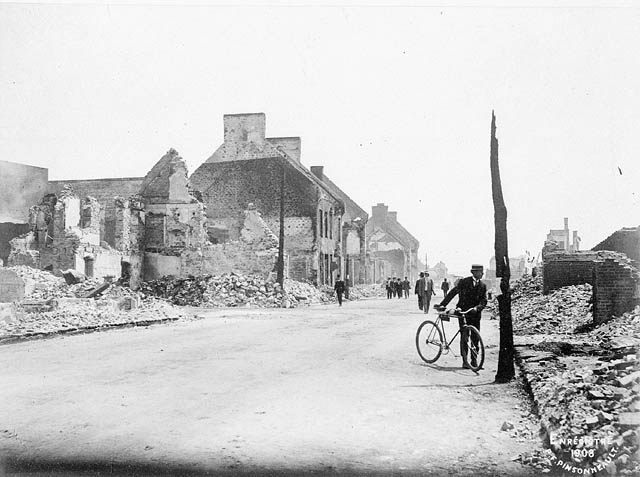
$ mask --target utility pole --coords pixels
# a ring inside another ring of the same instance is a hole
[[[490,163],[492,186],[492,193],[494,208],[495,240],[496,276],[501,277],[500,286],[501,294],[497,297],[500,317],[500,342],[498,368],[495,378],[495,383],[502,383],[510,381],[515,377],[513,335],[513,330],[511,310],[510,269],[508,253],[507,220],[507,211],[502,190],[498,159],[498,141],[496,137],[496,118],[492,110],[490,154]]]
[[[283,289],[284,279],[284,236],[285,238],[284,230],[285,224],[284,215],[285,183],[286,177],[285,160],[283,157],[281,160],[280,201],[279,233],[278,255],[276,267],[277,269],[277,281]]]

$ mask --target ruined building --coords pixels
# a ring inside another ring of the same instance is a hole
[[[380,282],[388,277],[402,277],[407,276],[412,281],[416,278],[422,266],[419,262],[417,253],[420,242],[408,232],[397,220],[397,212],[390,212],[387,205],[380,203],[372,207],[372,213],[366,227],[366,232],[368,240],[367,246],[370,256],[370,274],[373,282]]]
[[[184,162],[175,150],[168,151],[144,177],[48,181],[48,170],[0,161],[5,197],[0,202],[0,215],[10,222],[0,224],[0,249],[9,264],[28,264],[58,272],[69,268],[97,277],[127,275],[133,284],[167,275],[180,276],[232,272],[270,274],[276,264],[281,215],[284,221],[284,254],[285,276],[322,285],[333,285],[337,273],[348,276],[353,284],[380,281],[383,275],[415,276],[421,267],[417,257],[418,241],[397,222],[396,214],[380,204],[374,208],[374,220],[326,175],[320,165],[309,170],[301,164],[301,142],[299,137],[266,138],[266,119],[264,113],[224,115],[224,142],[190,177]]]
[[[269,274],[273,269],[279,243],[251,203],[241,215],[239,237],[224,244],[213,244],[207,238],[205,206],[188,187],[188,173],[185,163],[175,150],[170,149],[139,183],[135,193],[127,197],[102,195],[102,205],[94,196],[80,198],[71,186],[65,186],[56,194],[47,194],[38,205],[31,207],[29,218],[30,232],[11,241],[10,265],[26,265],[50,270],[57,274],[72,268],[91,277],[126,277],[134,288],[143,280],[150,280],[166,275],[183,276],[236,271],[240,272]],[[105,217],[106,208],[113,210],[108,221]]]
[[[252,203],[260,212],[267,227],[279,237],[281,194],[284,199],[284,245],[287,256],[285,263],[285,276],[300,280],[307,280],[321,284],[332,284],[342,265],[342,217],[345,207],[340,197],[300,163],[300,138],[269,138],[265,136],[266,119],[264,113],[224,115],[224,142],[190,177],[190,185],[200,193],[207,210],[207,234],[213,243],[221,244],[238,239],[241,233],[244,210]]]
[[[564,217],[564,229],[551,229],[546,239],[547,242],[554,242],[558,245],[558,249],[570,252],[575,252],[580,251],[580,238],[577,231],[570,232],[567,217]]]

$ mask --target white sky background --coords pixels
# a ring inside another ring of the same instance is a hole
[[[350,6],[248,6],[56,5],[0,4],[0,149],[3,159],[46,167],[52,179],[143,176],[170,147],[177,148],[193,172],[223,141],[222,115],[226,113],[265,112],[267,117],[267,136],[302,136],[302,164],[325,166],[325,173],[368,212],[380,201],[397,211],[400,222],[421,241],[420,257],[427,252],[431,266],[442,259],[452,272],[465,274],[472,262],[486,265],[493,254],[493,216],[489,164],[490,116],[496,110],[503,186],[508,215],[510,253],[515,256],[529,249],[537,255],[550,228],[562,228],[565,215],[583,238],[583,249],[592,247],[620,227],[640,225],[640,8],[518,8]]]

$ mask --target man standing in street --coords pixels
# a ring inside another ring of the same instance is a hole
[[[418,297],[418,306],[420,310],[424,310],[424,302],[423,302],[425,287],[425,283],[424,272],[420,272],[419,276],[420,278],[416,281],[415,288],[415,293]]]
[[[408,299],[409,297],[410,283],[408,279],[409,278],[405,276],[405,278],[402,284],[403,286],[404,295],[405,299]]]
[[[447,278],[444,278],[444,280],[441,285],[441,288],[443,292],[443,297],[446,297],[450,287],[450,283],[447,280]]]
[[[431,297],[436,295],[434,288],[434,284],[433,280],[429,278],[429,273],[425,271],[425,293],[423,299],[423,306],[425,309],[425,313],[428,313],[430,306]]]
[[[418,295],[418,307],[421,311],[423,306],[422,301],[422,291],[420,291],[424,289],[424,273],[420,271],[420,276],[421,277],[416,280],[416,285],[414,290],[414,294]]]
[[[385,284],[387,295],[387,299],[390,299],[392,296],[392,285],[390,277],[387,277],[387,281],[386,279]]]
[[[468,325],[472,325],[480,331],[480,326],[481,312],[487,304],[487,290],[486,286],[481,280],[483,273],[483,266],[474,264],[471,268],[471,272],[472,276],[461,279],[445,297],[439,305],[438,308],[444,308],[455,296],[459,294],[457,306],[457,310],[462,311],[470,310],[466,317],[466,321]],[[466,357],[467,349],[467,344],[461,339],[460,346],[461,355]],[[459,325],[461,329],[464,323],[462,317],[459,317]],[[472,359],[471,366],[477,366]],[[477,346],[477,341],[475,341],[473,346]],[[464,361],[462,367],[466,367]]]
[[[340,278],[340,274],[338,274],[337,277],[334,287],[335,292],[338,300],[339,306],[342,306],[342,302],[343,294],[345,290],[345,283]]]

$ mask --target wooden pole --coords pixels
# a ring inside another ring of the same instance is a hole
[[[284,278],[284,236],[285,238],[284,230],[285,224],[284,215],[285,211],[284,207],[286,174],[284,159],[282,159],[281,164],[280,198],[279,237],[277,267],[277,281],[283,288]]]
[[[500,320],[500,342],[498,368],[495,378],[495,382],[502,383],[512,380],[515,376],[513,338],[513,330],[511,310],[510,269],[508,253],[507,218],[507,211],[504,201],[502,190],[498,158],[498,141],[496,137],[496,118],[492,110],[490,157],[490,162],[492,185],[492,192],[494,207],[495,241],[496,276],[501,278],[500,286],[501,294],[497,297],[498,301]]]

